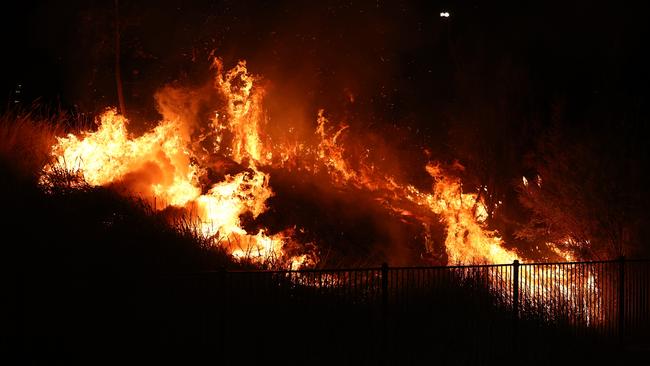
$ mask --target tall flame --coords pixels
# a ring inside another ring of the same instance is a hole
[[[44,167],[42,184],[52,184],[46,178],[61,168],[81,174],[88,184],[99,186],[112,184],[124,186],[130,193],[146,197],[155,197],[164,204],[155,206],[161,210],[169,206],[183,207],[196,215],[200,232],[228,250],[236,258],[250,258],[261,261],[272,259],[287,263],[293,268],[314,263],[314,257],[307,252],[289,257],[283,249],[293,240],[291,230],[269,235],[263,228],[250,232],[243,227],[241,217],[245,214],[255,218],[267,210],[266,201],[274,194],[269,184],[271,176],[260,169],[266,167],[294,169],[310,172],[326,171],[335,186],[352,188],[369,192],[392,214],[419,220],[427,232],[431,222],[438,220],[446,226],[445,248],[449,264],[485,263],[509,263],[523,258],[515,251],[505,248],[498,233],[487,228],[488,211],[477,193],[464,193],[461,181],[444,170],[439,164],[431,163],[424,167],[433,180],[431,191],[424,191],[402,181],[361,160],[351,165],[341,138],[350,130],[347,125],[331,126],[322,109],[317,113],[315,133],[319,141],[315,147],[306,143],[270,145],[263,137],[263,129],[267,121],[263,107],[264,89],[258,85],[259,77],[249,74],[244,60],[225,73],[221,61],[215,58],[216,77],[211,91],[225,100],[224,108],[215,108],[209,129],[199,137],[200,141],[212,139],[212,151],[198,151],[192,136],[192,112],[181,109],[176,111],[162,93],[157,96],[163,120],[149,132],[137,137],[127,132],[128,120],[110,108],[99,117],[97,131],[60,137],[52,148],[53,163]],[[239,168],[235,171],[220,170],[218,182],[201,183],[210,168],[214,156],[231,161]],[[557,282],[551,273],[530,273],[534,280],[539,275],[549,285],[546,291],[550,294],[557,291],[567,298],[581,289]],[[576,259],[550,242],[549,247],[567,261]],[[171,101],[184,93],[174,89],[165,89]],[[186,97],[192,110],[201,98],[191,95]],[[534,289],[524,282],[521,288],[525,295],[535,294]],[[585,286],[595,286],[595,277],[589,273]],[[431,239],[428,231],[424,237]]]
[[[479,201],[477,193],[463,193],[460,181],[446,176],[438,165],[427,165],[426,170],[435,180],[432,194],[423,195],[413,188],[409,187],[413,198],[417,203],[427,206],[430,210],[442,216],[447,225],[447,235],[445,244],[450,263],[470,263],[474,261],[485,263],[510,263],[516,259],[520,259],[515,252],[504,248],[502,241],[498,234],[485,228],[484,223],[487,218],[487,210],[483,202]]]
[[[227,99],[227,117],[225,122],[219,121],[217,116],[214,122],[218,130],[228,130],[234,135],[229,153],[234,161],[242,164],[247,158],[251,163],[264,163],[268,157],[263,154],[264,149],[260,135],[261,124],[265,121],[262,105],[264,90],[258,87],[254,87],[254,83],[258,79],[248,73],[245,61],[241,61],[223,76],[223,62],[216,58],[214,62],[217,72],[215,86]]]
[[[128,120],[111,108],[99,117],[97,131],[85,132],[78,137],[72,134],[58,139],[51,151],[55,161],[44,168],[44,177],[59,168],[80,173],[86,182],[96,186],[112,184],[123,184],[131,193],[145,197],[154,197],[164,204],[155,206],[161,210],[168,206],[186,207],[197,215],[200,229],[205,236],[213,238],[215,243],[228,248],[234,256],[260,260],[281,259],[284,254],[282,247],[291,239],[283,233],[268,236],[263,229],[251,234],[240,223],[241,214],[251,214],[254,219],[266,210],[265,201],[273,195],[269,182],[269,176],[258,169],[257,164],[264,163],[266,159],[259,131],[263,113],[261,105],[263,90],[254,87],[255,77],[248,74],[244,61],[223,75],[221,61],[215,60],[218,72],[215,84],[216,89],[226,100],[226,112],[223,116],[216,112],[212,125],[217,136],[215,142],[217,150],[221,149],[222,133],[227,130],[231,135],[231,143],[221,153],[239,164],[245,164],[246,170],[235,174],[226,174],[222,181],[215,183],[202,195],[199,181],[200,175],[204,173],[202,167],[196,165],[197,159],[191,148],[192,144],[185,121],[178,114],[168,113],[173,119],[164,119],[155,128],[139,137],[133,137],[127,130]],[[293,268],[309,260],[304,254],[293,258],[286,258]]]
[[[514,251],[506,249],[497,233],[486,228],[487,209],[476,193],[463,193],[461,181],[450,176],[437,164],[429,164],[424,168],[434,180],[432,191],[428,193],[422,192],[412,185],[402,184],[394,177],[376,172],[373,165],[360,164],[358,170],[353,170],[345,157],[344,148],[339,142],[341,135],[348,127],[344,125],[337,129],[332,129],[334,133],[328,133],[328,121],[321,109],[318,114],[316,134],[321,138],[318,147],[318,159],[327,169],[333,181],[342,184],[350,184],[356,187],[375,192],[390,210],[409,217],[413,213],[405,207],[415,204],[440,217],[447,226],[447,235],[445,245],[450,263],[510,263],[516,259],[520,259]]]
[[[190,162],[190,151],[185,147],[186,143],[177,132],[180,128],[179,121],[166,121],[158,125],[151,131],[137,138],[130,136],[127,130],[128,121],[113,109],[109,109],[101,116],[97,132],[84,132],[80,138],[72,134],[58,139],[51,151],[56,159],[55,164],[69,170],[82,172],[85,181],[92,185],[102,185],[122,181],[130,181],[134,192],[146,197],[155,196],[176,206],[181,206],[194,199],[201,193],[197,186],[197,167]],[[50,173],[55,165],[47,165],[44,173]]]
[[[211,138],[213,148],[208,155],[232,161],[238,166],[237,171],[219,171],[220,181],[205,184],[204,179],[210,163],[197,149],[192,137],[188,113],[175,113],[166,105],[160,108],[164,118],[155,128],[139,137],[131,136],[127,129],[128,121],[113,109],[108,110],[100,117],[97,131],[59,138],[51,150],[56,162],[45,167],[44,174],[50,174],[57,165],[80,172],[90,185],[123,184],[132,193],[147,197],[156,197],[165,203],[157,208],[169,206],[186,207],[198,216],[201,233],[214,239],[215,243],[227,246],[235,256],[251,256],[259,259],[284,256],[283,247],[291,238],[289,233],[269,235],[262,229],[250,234],[242,225],[241,216],[248,214],[254,218],[266,211],[266,201],[274,194],[269,184],[271,176],[260,169],[267,167],[291,169],[295,167],[309,172],[326,171],[335,186],[345,186],[369,192],[392,213],[420,221],[426,231],[436,219],[446,226],[445,248],[449,263],[508,263],[521,258],[518,253],[505,247],[498,233],[487,228],[487,208],[477,193],[465,193],[460,180],[447,172],[438,164],[431,163],[425,167],[433,181],[431,191],[422,190],[403,182],[362,159],[350,164],[342,138],[350,130],[346,124],[333,128],[322,110],[317,113],[315,133],[318,140],[314,146],[304,143],[289,145],[271,145],[263,134],[267,119],[263,106],[265,91],[259,84],[260,78],[248,72],[245,61],[241,61],[226,72],[220,59],[215,59],[216,76],[210,92],[224,99],[224,106],[215,108],[208,132],[202,135],[201,139]]]

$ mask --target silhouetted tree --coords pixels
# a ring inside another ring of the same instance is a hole
[[[552,242],[573,250],[583,258],[597,258],[602,259],[637,252],[640,240],[639,233],[645,217],[642,204],[645,200],[643,159],[648,150],[636,142],[639,138],[639,124],[624,118],[620,122],[606,123],[601,120],[590,125],[577,127],[572,132],[570,127],[560,124],[561,117],[556,114],[554,127],[540,139],[537,151],[531,157],[531,166],[535,172],[532,177],[523,177],[519,187],[519,199],[522,205],[530,211],[530,217],[527,223],[516,232],[517,237],[537,243]]]

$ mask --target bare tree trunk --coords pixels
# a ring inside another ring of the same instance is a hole
[[[122,115],[126,116],[126,111],[124,99],[123,88],[121,76],[120,57],[120,35],[119,12],[119,1],[115,0],[115,66],[115,77],[117,89],[118,98],[119,102],[119,111]]]

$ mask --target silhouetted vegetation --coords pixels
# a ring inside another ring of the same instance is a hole
[[[142,286],[142,280],[163,274],[223,268],[242,268],[221,249],[210,245],[190,224],[172,226],[164,216],[139,199],[121,195],[111,188],[91,187],[69,172],[59,171],[49,177],[57,183],[47,190],[38,186],[41,168],[49,160],[49,150],[55,134],[66,130],[67,118],[57,121],[32,115],[3,115],[0,130],[3,143],[0,158],[0,187],[3,216],[3,239],[0,248],[0,267],[2,271],[2,341],[4,350],[31,363],[49,362],[67,352],[78,352],[76,342],[110,342],[109,338],[125,336],[116,330],[106,330],[115,321],[126,329],[138,319],[131,313],[133,304],[129,299],[147,288]]]
[[[531,213],[529,220],[522,225],[516,235],[533,243],[563,242],[581,258],[609,259],[622,255],[637,257],[647,257],[650,252],[646,227],[649,219],[646,208],[650,199],[646,189],[649,183],[643,164],[648,161],[650,151],[645,141],[649,128],[632,103],[622,103],[627,112],[618,115],[592,116],[596,119],[609,118],[613,120],[612,129],[603,127],[604,123],[586,121],[578,124],[579,128],[567,126],[561,107],[555,112],[553,128],[539,137],[536,148],[528,155],[528,164],[532,172],[518,186],[520,204]]]
[[[382,307],[378,270],[353,273],[332,272],[348,282],[339,287],[331,284],[335,277],[322,273],[236,272],[254,265],[234,261],[227,253],[199,234],[191,222],[170,224],[168,215],[154,210],[147,202],[121,194],[118,187],[91,187],[78,174],[58,168],[48,175],[48,186],[39,186],[41,166],[49,160],[47,145],[69,125],[69,119],[36,118],[29,116],[3,118],[2,132],[8,142],[0,156],[5,226],[15,237],[4,241],[1,250],[4,289],[8,300],[3,303],[3,344],[9,353],[33,363],[60,361],[75,363],[87,358],[116,361],[131,353],[162,363],[213,361],[232,363],[281,362],[285,364],[325,364],[416,363],[430,359],[445,364],[502,363],[516,356],[530,364],[585,362],[583,350],[600,345],[605,347],[589,356],[593,365],[619,357],[611,343],[582,332],[579,337],[571,325],[558,315],[547,319],[534,307],[523,308],[520,327],[526,341],[514,340],[512,311],[502,293],[485,286],[487,277],[459,275],[452,270],[443,281],[419,288],[391,281],[387,307]],[[546,354],[537,344],[552,348],[554,353]]]

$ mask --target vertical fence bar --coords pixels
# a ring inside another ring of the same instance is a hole
[[[381,311],[382,327],[381,334],[382,332],[381,345],[381,352],[383,356],[380,364],[388,364],[388,354],[389,356],[388,347],[388,306],[389,294],[388,290],[389,274],[389,269],[388,264],[384,262],[381,267]]]
[[[385,313],[387,309],[388,303],[388,280],[389,268],[387,263],[383,263],[381,269],[381,280],[382,302],[382,311]]]
[[[518,351],[518,329],[519,307],[519,261],[514,259],[512,266],[513,266],[512,273],[513,279],[512,277],[513,305],[513,349],[515,353]]]
[[[625,336],[625,257],[621,256],[619,259],[619,302],[618,306],[619,334],[619,342],[620,346],[624,346]]]
[[[351,304],[371,304],[373,328],[382,333],[373,336],[373,346],[380,344],[381,350],[376,354],[386,362],[397,355],[401,342],[394,334],[401,329],[402,316],[413,307],[420,311],[418,299],[436,301],[431,295],[438,291],[444,293],[457,285],[475,292],[487,291],[501,301],[507,312],[512,311],[512,354],[524,356],[531,344],[524,340],[528,334],[537,331],[534,322],[540,327],[559,325],[568,322],[571,334],[588,336],[593,335],[613,345],[618,341],[620,347],[635,343],[644,330],[648,329],[650,317],[650,261],[628,260],[622,256],[615,260],[591,262],[533,264],[514,261],[510,265],[486,266],[463,266],[420,268],[391,268],[384,262],[380,268],[345,271],[316,270],[300,272],[222,272],[181,282],[169,288],[186,293],[198,291],[207,307],[218,306],[218,312],[196,315],[203,317],[199,335],[204,344],[218,344],[219,349],[228,349],[232,341],[229,337],[237,317],[223,315],[233,311],[246,312],[248,308],[241,306],[258,298],[280,307],[280,302],[299,303],[310,305],[322,300],[335,301],[336,305]],[[211,290],[214,285],[224,296],[218,302]],[[473,330],[478,325],[469,317],[466,324],[459,324]],[[475,296],[467,302],[478,301],[483,297]],[[472,335],[470,343],[476,342]],[[310,289],[300,296],[305,288]],[[183,297],[173,294],[173,298]]]

